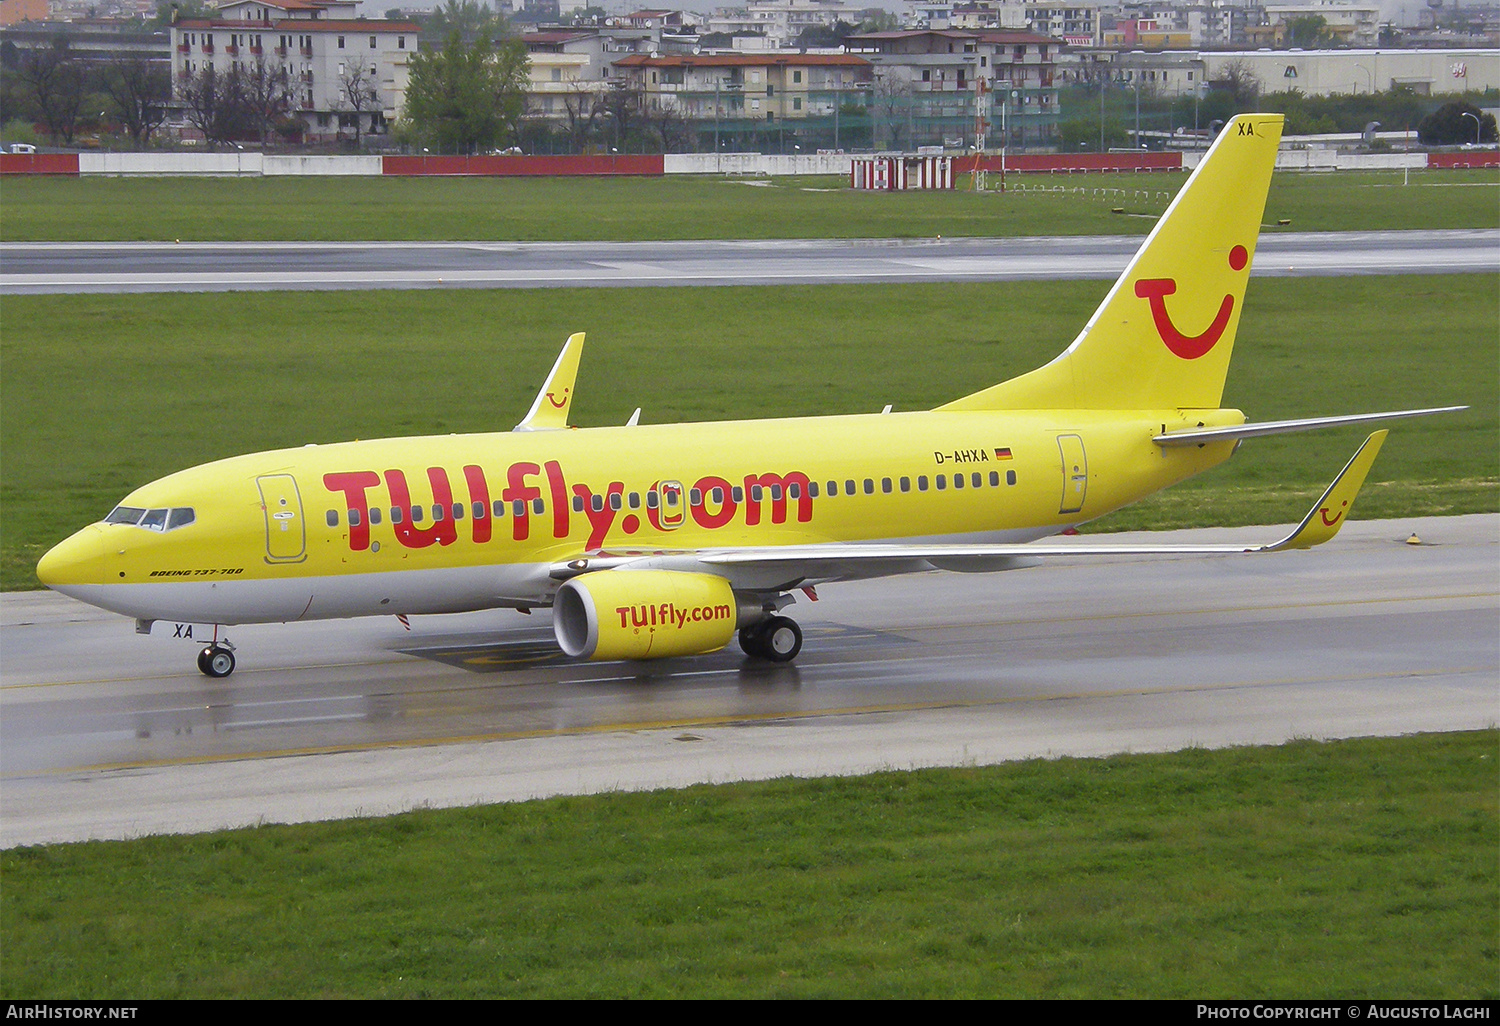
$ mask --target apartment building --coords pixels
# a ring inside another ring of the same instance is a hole
[[[185,87],[204,70],[221,72],[263,65],[286,69],[292,84],[292,116],[302,121],[304,139],[329,142],[337,137],[385,133],[403,104],[408,80],[408,59],[416,49],[420,26],[412,22],[357,18],[355,0],[233,0],[220,6],[211,19],[182,19],[171,25],[171,50],[174,99],[181,103]],[[349,98],[350,83],[366,83],[373,96],[357,103]]]

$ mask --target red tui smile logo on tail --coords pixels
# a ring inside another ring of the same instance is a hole
[[[1234,296],[1225,295],[1214,320],[1205,331],[1195,336],[1186,335],[1177,328],[1166,308],[1165,298],[1176,292],[1176,281],[1170,278],[1140,279],[1135,283],[1135,295],[1149,300],[1154,323],[1163,342],[1172,353],[1184,360],[1197,359],[1209,352],[1218,342],[1227,326],[1234,307]],[[1244,270],[1248,262],[1248,253],[1245,247],[1236,245],[1231,251],[1228,258],[1231,268],[1236,271]]]

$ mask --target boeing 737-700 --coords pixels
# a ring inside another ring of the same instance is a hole
[[[64,540],[43,557],[36,572],[47,587],[135,619],[141,633],[158,621],[199,626],[199,669],[220,678],[236,666],[226,625],[391,614],[431,614],[491,608],[551,608],[557,642],[570,657],[640,659],[714,652],[736,637],[749,656],[784,662],[799,654],[802,630],[782,612],[798,591],[829,582],[930,570],[998,571],[1057,553],[1266,552],[1309,547],[1333,537],[1345,519],[1386,432],[1372,434],[1296,529],[1282,540],[1253,548],[1037,544],[1039,540],[1123,506],[1225,461],[1244,438],[1437,411],[1417,410],[1256,424],[1220,404],[1281,133],[1280,115],[1237,116],[1226,126],[1076,340],[1048,365],[928,411],[717,423],[568,429],[583,335],[570,338],[524,420],[511,432],[309,445],[224,459],[170,475],[131,492],[107,517]]]

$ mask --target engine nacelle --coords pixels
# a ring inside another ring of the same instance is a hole
[[[595,660],[646,659],[705,653],[724,647],[734,635],[740,619],[736,599],[727,581],[714,575],[658,570],[606,570],[574,577],[560,586],[554,601],[554,628],[558,644],[567,655]]]

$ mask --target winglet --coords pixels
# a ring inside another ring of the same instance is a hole
[[[1388,433],[1383,429],[1371,434],[1309,512],[1297,529],[1281,541],[1265,547],[1264,551],[1277,551],[1309,548],[1327,541],[1334,537],[1347,518],[1356,497]]]
[[[513,430],[519,432],[563,429],[568,427],[568,419],[577,371],[585,338],[585,333],[575,333],[569,337],[528,413]]]

